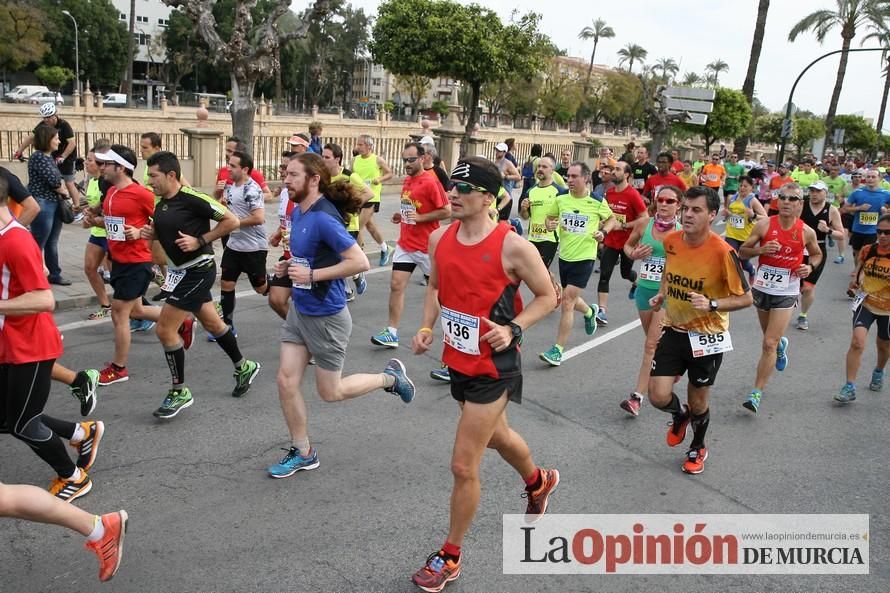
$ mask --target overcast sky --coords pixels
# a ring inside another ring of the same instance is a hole
[[[757,0],[667,1],[638,0],[627,5],[577,0],[558,0],[549,3],[527,0],[485,0],[478,3],[493,9],[506,21],[514,7],[522,13],[530,11],[543,12],[542,30],[569,55],[589,58],[593,43],[578,40],[579,31],[598,17],[604,19],[615,31],[617,37],[600,41],[595,63],[617,67],[617,51],[629,43],[635,43],[648,50],[647,63],[662,57],[673,57],[680,65],[679,79],[687,70],[703,74],[705,65],[719,57],[731,68],[719,78],[721,86],[740,89],[745,77],[757,11]],[[771,0],[758,70],[755,96],[772,111],[779,111],[785,103],[792,83],[802,69],[820,54],[841,48],[840,32],[832,31],[821,46],[810,32],[798,37],[794,44],[787,41],[788,32],[797,21],[810,12],[820,9],[837,7],[835,0]],[[883,89],[880,52],[850,53],[838,114],[855,113],[876,119]],[[827,58],[809,70],[797,88],[793,102],[800,107],[821,115],[827,112],[840,55]],[[367,13],[375,16],[379,0],[351,0],[354,6],[364,8]],[[858,47],[866,32],[858,32],[852,47]],[[889,120],[885,125],[885,132],[890,131]]]

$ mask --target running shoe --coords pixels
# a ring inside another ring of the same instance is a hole
[[[153,277],[153,281],[158,287],[162,286],[165,282],[165,275],[161,273],[160,268],[156,265],[152,267]]]
[[[99,444],[104,434],[104,423],[100,421],[89,421],[80,423],[85,435],[83,439],[79,442],[71,441],[69,445],[78,451],[78,458],[75,465],[87,473],[94,464],[99,448]]]
[[[557,367],[561,365],[562,357],[562,353],[556,345],[553,345],[548,351],[539,354],[539,358],[543,361],[547,363],[552,366]]]
[[[346,297],[346,302],[354,302],[356,297],[355,296],[355,292],[351,290],[347,289],[346,289],[345,293]]]
[[[597,324],[604,326],[608,325],[608,321],[605,309],[599,307],[595,315]]]
[[[637,286],[635,283],[633,283],[628,293],[628,299],[630,300],[634,300],[636,292]]]
[[[683,464],[682,469],[685,473],[692,474],[699,474],[703,472],[705,460],[708,458],[708,450],[704,446],[696,449],[690,449],[687,453],[687,459]]]
[[[104,271],[102,273],[103,284],[109,284],[110,286],[111,281],[111,277],[110,272]]]
[[[363,272],[354,278],[356,288],[356,292],[359,296],[365,293],[368,285],[365,277],[365,273]]]
[[[385,329],[378,334],[371,337],[371,343],[375,345],[388,347],[391,348],[399,348],[399,340],[398,336],[392,333],[387,329]]]
[[[631,394],[628,398],[620,402],[620,407],[631,415],[637,417],[639,414],[643,398],[635,392]]]
[[[685,439],[687,429],[690,419],[690,412],[687,404],[683,404],[681,414],[674,414],[672,421],[668,423],[669,427],[666,436],[666,441],[669,447],[674,447],[682,443]]]
[[[537,489],[531,490],[530,487],[526,487],[526,491],[522,496],[528,500],[527,508],[525,514],[525,522],[530,523],[535,522],[541,518],[547,510],[549,497],[555,490],[559,484],[560,476],[559,471],[555,469],[546,469],[540,468],[541,483]]]
[[[520,236],[522,236],[524,232],[524,229],[520,218],[514,218],[509,219],[509,223],[513,228],[516,233]]]
[[[236,381],[236,385],[232,393],[232,397],[241,397],[248,392],[253,381],[261,369],[260,363],[249,360],[245,360],[241,367],[235,370],[233,374]]]
[[[170,296],[171,292],[163,290],[158,292],[158,293],[151,297],[151,300],[155,302],[164,301]]]
[[[79,400],[81,416],[85,417],[93,411],[96,405],[97,386],[99,381],[99,371],[92,369],[87,369],[78,372],[73,383],[69,387],[72,396]]]
[[[780,341],[777,347],[777,355],[775,367],[777,371],[783,371],[786,369],[788,362],[787,351],[789,344],[789,340],[783,336]]]
[[[381,267],[387,266],[390,262],[394,253],[395,248],[387,244],[386,249],[381,250],[379,265]]]
[[[742,403],[743,407],[749,410],[754,413],[758,412],[762,397],[762,392],[755,389],[749,395],[747,399]]]
[[[450,383],[451,380],[450,375],[450,371],[447,365],[443,365],[441,368],[430,371],[430,378],[439,381]]]
[[[100,306],[100,308],[95,311],[88,316],[88,320],[98,320],[106,318],[111,316],[111,307]]]
[[[460,576],[461,568],[461,559],[454,560],[450,558],[446,560],[446,556],[444,552],[440,550],[430,555],[422,568],[413,574],[411,578],[412,582],[421,589],[430,593],[437,593],[441,591],[447,583],[455,580]]]
[[[884,374],[883,370],[873,370],[869,386],[869,390],[876,392],[882,391],[883,387],[883,378]]]
[[[99,571],[99,581],[104,582],[111,580],[119,568],[122,559],[124,539],[127,527],[128,515],[126,511],[122,510],[117,512],[106,514],[100,517],[105,531],[101,540],[85,542],[85,548],[92,551],[97,555],[100,564]]]
[[[832,248],[835,246],[835,242],[832,235],[828,233],[827,240],[828,247]]]
[[[587,335],[593,335],[597,331],[597,327],[599,308],[597,304],[593,304],[588,306],[590,306],[593,312],[590,317],[584,316],[585,331]]]
[[[216,342],[216,338],[212,333],[208,332],[207,333],[207,342]],[[234,337],[237,338],[238,336],[237,331],[233,325],[228,327],[231,329],[231,330]]]
[[[56,477],[51,483],[49,489],[50,494],[66,502],[71,502],[76,499],[85,495],[91,490],[92,486],[91,479],[85,471],[81,470],[81,477],[78,481],[68,478]]]
[[[84,216],[83,212],[77,212],[73,220],[73,223],[78,223],[82,221],[84,217]]]
[[[190,407],[194,401],[190,390],[186,387],[179,389],[170,389],[162,404],[153,414],[156,418],[163,419],[169,419],[174,417],[183,409]]]
[[[180,327],[179,326],[178,333],[182,340],[184,350],[188,350],[192,345],[194,337],[194,318],[188,315],[185,319]]]
[[[156,324],[154,321],[148,320],[142,320],[130,319],[130,327],[131,331],[136,332],[145,332],[150,330],[154,328]]]
[[[319,467],[319,462],[316,449],[311,447],[311,456],[303,456],[296,447],[290,447],[282,460],[278,463],[268,467],[267,470],[271,478],[286,478],[301,470],[311,470]]]
[[[843,255],[839,255],[834,259],[834,263],[837,264],[842,264],[845,262],[845,258]]]
[[[385,391],[399,395],[404,403],[409,403],[415,398],[415,386],[408,376],[404,364],[398,359],[392,357],[383,372],[393,377],[395,381],[391,387],[385,389]]]
[[[805,331],[809,329],[808,320],[806,316],[800,315],[797,319],[796,329]]]
[[[421,286],[428,286],[429,282],[429,280],[428,276],[424,276],[423,278],[419,280],[418,284]]]
[[[846,292],[846,296],[847,295],[849,299],[855,299],[856,297],[856,293],[854,290],[850,289],[849,288]]]
[[[854,384],[847,382],[841,389],[838,394],[834,396],[835,400],[841,403],[848,403],[856,399],[856,389]]]
[[[107,386],[116,383],[128,381],[129,378],[127,368],[118,369],[109,363],[107,367],[100,372],[98,382],[99,386]]]

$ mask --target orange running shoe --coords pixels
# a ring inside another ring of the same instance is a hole
[[[104,582],[111,580],[118,570],[122,559],[124,539],[127,527],[128,517],[126,511],[122,510],[117,512],[106,514],[99,517],[105,529],[104,537],[97,541],[89,541],[85,542],[85,548],[92,551],[98,556],[100,564],[99,581]]]
[[[687,458],[682,467],[682,469],[685,473],[692,474],[699,474],[703,472],[705,460],[708,458],[708,450],[704,447],[696,449],[690,449],[687,453]]]
[[[667,446],[674,447],[682,443],[685,438],[687,429],[690,419],[690,414],[688,405],[684,404],[682,407],[683,411],[680,415],[675,415],[673,419],[669,424],[669,427],[666,436]]]
[[[530,524],[540,519],[547,510],[549,496],[554,492],[559,483],[560,475],[558,470],[554,469],[540,469],[541,479],[541,485],[535,490],[531,492],[527,486],[526,492],[522,497],[527,497],[528,501],[525,520]]]
[[[92,483],[90,478],[85,471],[81,470],[81,478],[78,482],[69,478],[56,477],[51,483],[49,489],[50,494],[64,501],[69,503],[78,498],[87,494],[92,489]]]
[[[101,421],[88,421],[80,423],[84,431],[85,437],[79,442],[71,441],[70,446],[77,450],[78,454],[76,465],[84,471],[89,471],[94,463],[99,449],[99,445],[104,433],[104,423]]]
[[[411,577],[412,582],[423,590],[432,593],[437,593],[441,591],[447,583],[455,580],[460,576],[461,568],[461,561],[460,557],[457,561],[451,560],[446,560],[445,553],[441,550],[430,555],[427,560],[425,565]]]

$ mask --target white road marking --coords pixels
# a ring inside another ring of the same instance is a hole
[[[563,362],[599,346],[632,330],[637,327],[641,326],[641,321],[638,319],[625,324],[607,333],[601,335],[585,343],[579,345],[564,352],[562,359]]]

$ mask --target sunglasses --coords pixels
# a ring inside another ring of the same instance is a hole
[[[662,204],[674,204],[678,203],[679,200],[675,198],[663,198],[659,197],[657,198],[656,199],[657,203]]]
[[[405,163],[413,163],[419,159],[421,157],[415,156],[413,157],[403,157],[402,160]]]
[[[877,232],[878,235],[890,235],[890,229],[878,229]]]
[[[787,201],[796,202],[801,201],[801,198],[797,196],[791,196],[781,195],[777,198],[781,201]]]
[[[456,189],[459,194],[464,195],[472,193],[473,191],[477,191],[485,194],[488,190],[487,189],[464,182],[454,182],[452,187]]]

